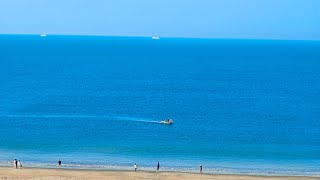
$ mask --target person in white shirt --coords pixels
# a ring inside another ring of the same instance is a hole
[[[19,160],[18,159],[17,165],[20,170],[22,167],[21,161]]]
[[[134,167],[136,173],[137,170],[137,166],[138,166],[135,162]]]

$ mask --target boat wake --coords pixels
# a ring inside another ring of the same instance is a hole
[[[122,121],[129,121],[138,122],[153,123],[160,123],[160,121],[156,121],[151,119],[138,118],[130,117],[113,117],[116,119]]]
[[[113,116],[97,115],[32,115],[28,114],[24,115],[14,115],[10,114],[8,115],[0,115],[0,117],[13,118],[38,118],[57,119],[101,119],[105,120],[122,121],[140,122],[151,123],[160,123],[160,121],[156,121],[151,119],[145,118],[127,117],[121,116],[111,117]]]

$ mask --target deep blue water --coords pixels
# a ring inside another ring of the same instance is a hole
[[[59,157],[67,167],[129,169],[137,162],[141,169],[153,169],[159,160],[164,170],[196,171],[201,163],[206,172],[219,173],[274,174],[307,175],[320,176],[320,41],[237,40],[209,39],[185,39],[163,38],[159,40],[148,38],[118,37],[60,36],[0,35],[0,165],[7,165],[15,158],[21,159],[26,166],[54,166]],[[176,121],[173,126],[162,125],[157,122],[165,118],[172,118]]]

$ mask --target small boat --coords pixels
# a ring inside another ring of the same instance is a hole
[[[162,121],[160,121],[160,124],[164,124],[171,125],[174,123],[172,119],[166,120],[166,119]]]
[[[46,34],[41,34],[40,36],[42,37],[46,37],[48,35]]]
[[[158,36],[152,36],[152,39],[155,40],[159,40],[161,38]]]

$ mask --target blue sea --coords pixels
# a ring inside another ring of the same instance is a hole
[[[64,168],[106,169],[133,169],[133,164],[137,163],[140,169],[154,171],[159,160],[162,171],[180,171],[197,172],[201,163],[206,173],[227,174],[290,175],[320,176],[320,41],[261,40],[164,38],[153,40],[149,37],[53,36],[42,37],[38,35],[0,35],[0,166],[11,166],[14,158],[20,159],[24,166],[39,167],[55,167],[60,158]],[[173,118],[175,123],[171,126],[158,123],[165,118]]]

